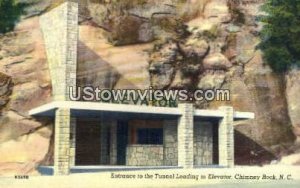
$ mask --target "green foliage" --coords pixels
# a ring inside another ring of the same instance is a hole
[[[0,0],[0,33],[5,33],[10,31],[13,30],[16,23],[19,19],[22,13],[25,6],[24,4],[20,3],[16,3],[16,1],[14,0]]]
[[[279,72],[284,72],[288,70],[291,66],[296,65],[300,66],[300,0],[268,0],[262,8],[267,13],[261,17],[261,20],[264,24],[263,30],[261,32],[261,37],[262,41],[259,47],[261,48],[264,53],[264,58],[268,64],[272,67],[274,71]]]

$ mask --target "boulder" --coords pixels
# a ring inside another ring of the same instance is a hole
[[[121,16],[116,16],[112,18],[109,22],[108,27],[109,32],[106,33],[106,36],[109,42],[116,46],[132,44],[138,43],[149,42],[153,40],[154,38],[153,31],[150,23],[144,20],[139,17],[131,15],[119,15]]]
[[[229,24],[226,29],[229,33],[236,33],[241,31],[241,28],[238,26],[233,24]]]
[[[215,23],[222,23],[229,22],[231,19],[231,15],[229,11],[229,7],[227,5],[227,0],[211,0],[206,6],[204,12],[204,17]]]
[[[40,129],[35,132],[21,136],[16,139],[12,139],[1,144],[0,145],[0,153],[1,151],[0,160],[0,175],[8,175],[12,173],[14,175],[19,172],[23,174],[32,174],[35,170],[39,163],[43,160],[45,156],[48,151],[49,144],[49,140],[52,133],[52,131],[49,127],[45,127]]]
[[[184,87],[183,86],[183,76],[181,71],[177,70],[175,74],[174,78],[170,87],[171,88],[176,88],[176,89]]]
[[[193,37],[188,39],[187,40],[184,44],[179,45],[182,50],[184,54],[187,58],[195,57],[202,58],[206,55],[209,49],[209,44],[204,40],[202,40],[198,38]],[[201,62],[197,62],[195,63],[199,63]]]
[[[283,157],[280,161],[279,164],[286,165],[300,165],[300,153],[296,153],[298,154],[294,154]]]
[[[151,79],[151,86],[157,89],[162,89],[170,85],[175,71],[174,72],[174,67],[170,64],[164,64],[156,63],[152,63],[151,67],[150,68],[150,72],[156,72],[156,74],[152,74]]]
[[[223,54],[219,53],[215,53],[213,54],[209,54],[203,61],[203,67],[206,71],[208,69],[217,70],[226,70],[233,66],[232,65],[231,63]]]
[[[288,108],[289,116],[291,120],[293,126],[294,132],[297,137],[297,142],[300,146],[300,115],[299,117],[300,111],[300,72],[299,68],[294,68],[288,72],[286,76],[286,95]]]
[[[4,107],[7,103],[9,101],[9,97],[12,91],[12,84],[13,86],[12,82],[11,77],[8,76],[0,72],[0,109]]]
[[[168,41],[167,43],[159,45],[154,46],[154,51],[151,53],[149,62],[150,62],[149,70],[151,77],[151,83],[153,87],[158,88],[164,88],[170,85],[175,73],[175,66],[179,60],[178,59],[179,54],[177,44],[171,41]]]
[[[225,80],[226,76],[224,73],[215,73],[211,74],[209,73],[202,76],[200,76],[200,80],[198,84],[197,88],[204,90],[213,89],[220,89],[222,86]]]
[[[255,55],[256,47],[259,43],[259,39],[255,36],[247,31],[245,31],[238,33],[236,36],[236,49],[237,55],[236,60],[241,63],[244,64],[248,63],[254,56]]]
[[[138,41],[143,43],[145,42],[149,42],[153,40],[154,38],[154,31],[153,31],[151,23],[147,22],[143,23],[139,28],[138,39]]]

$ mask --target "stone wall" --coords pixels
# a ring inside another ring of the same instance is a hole
[[[69,86],[76,86],[77,52],[78,30],[78,4],[71,2],[67,2],[47,13],[40,18],[40,23],[42,30],[44,38],[50,73],[52,81],[52,92],[54,100],[69,100]]]
[[[167,166],[177,166],[178,162],[178,150],[177,131],[177,127],[178,121],[170,121],[166,120],[165,122],[164,120],[164,128],[163,126],[164,131],[163,135],[164,145],[164,165]]]
[[[209,122],[202,122],[196,121],[194,127],[194,164],[195,166],[200,165],[212,165],[213,163],[213,127],[211,123]]]
[[[70,154],[70,124],[71,122],[70,109],[57,109],[55,115],[55,141],[54,148],[55,146],[54,156],[55,154],[54,161],[54,174],[57,175],[64,175],[69,174],[70,162],[70,158],[69,160]]]
[[[126,165],[131,166],[161,166],[164,164],[163,161],[163,146],[159,145],[128,145],[126,151]]]
[[[77,122],[76,118],[72,117],[71,116],[70,123],[70,166],[75,166],[76,154],[76,128]]]

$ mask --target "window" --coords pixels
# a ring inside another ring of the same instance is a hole
[[[145,144],[162,145],[163,143],[163,129],[161,128],[140,128],[137,130],[137,134],[138,140],[137,138],[138,144]]]

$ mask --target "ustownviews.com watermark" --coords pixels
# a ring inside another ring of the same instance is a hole
[[[151,87],[148,89],[143,90],[139,89],[103,89],[96,87],[87,86],[85,87],[69,87],[69,96],[70,100],[75,101],[88,101],[111,102],[118,102],[126,103],[127,100],[134,104],[147,104],[149,102],[153,103],[159,101],[159,102],[174,101],[204,101],[202,100],[211,101],[215,100],[218,101],[230,101],[230,90],[223,89],[209,90],[205,90],[197,89],[192,92],[183,89],[181,90],[156,90]]]

